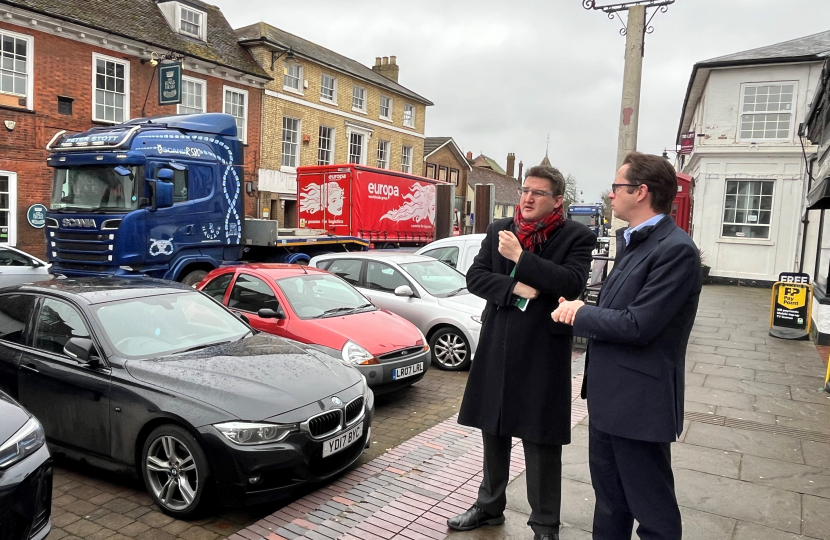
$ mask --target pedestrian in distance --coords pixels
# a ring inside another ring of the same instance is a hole
[[[582,397],[587,399],[589,418],[589,466],[596,499],[593,522],[593,540],[630,540],[635,519],[639,522],[637,533],[642,540],[679,540],[682,534],[681,517],[675,495],[670,446],[683,430],[685,354],[701,291],[701,264],[698,250],[687,233],[677,227],[670,215],[677,189],[676,172],[665,158],[634,152],[627,156],[611,187],[610,199],[615,214],[631,226],[617,232],[615,265],[600,291],[596,307],[562,297],[558,308],[552,314],[553,322],[573,325],[575,335],[589,338]]]
[[[527,492],[532,511],[528,522],[537,540],[559,540],[562,445],[570,443],[571,369],[572,327],[550,322],[549,315],[560,298],[577,299],[585,287],[596,237],[586,226],[566,219],[563,201],[565,182],[561,173],[553,167],[537,166],[527,171],[514,217],[497,220],[489,226],[479,252],[467,274],[468,291],[488,301],[482,316],[481,337],[471,369],[458,419],[460,424],[479,428],[482,432],[484,448],[484,475],[475,504],[466,512],[447,521],[449,527],[460,531],[503,523],[513,437],[522,438],[527,469]]]

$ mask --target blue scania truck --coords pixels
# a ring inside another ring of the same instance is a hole
[[[47,164],[53,168],[53,187],[46,223],[47,256],[52,272],[72,276],[129,275],[141,274],[192,284],[199,282],[209,271],[222,265],[244,261],[301,263],[318,253],[368,249],[368,241],[354,237],[334,236],[322,231],[303,229],[277,229],[277,221],[246,219],[244,213],[243,147],[238,139],[235,119],[227,114],[210,113],[137,119],[112,127],[98,127],[79,134],[57,133],[49,143]]]
[[[576,221],[585,225],[600,238],[607,236],[607,225],[604,218],[604,208],[602,203],[597,203],[593,204],[572,204],[568,207],[567,218]]]

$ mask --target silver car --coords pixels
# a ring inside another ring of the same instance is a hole
[[[27,253],[12,247],[0,245],[0,287],[3,287],[52,279],[53,276],[48,272],[49,264]]]
[[[487,302],[467,292],[465,276],[431,257],[403,253],[370,251],[320,255],[310,260],[310,265],[337,275],[357,288],[377,306],[402,316],[417,326],[427,338],[436,364],[442,369],[460,371],[469,367],[478,343],[481,326],[481,316]]]

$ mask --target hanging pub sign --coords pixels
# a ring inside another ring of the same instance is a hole
[[[182,101],[182,63],[160,64],[158,69],[159,85],[159,105],[167,105],[180,104]]]
[[[811,323],[811,313],[813,290],[810,284],[780,281],[773,285],[769,335],[777,338],[794,340],[803,339],[808,339]]]
[[[695,138],[695,131],[690,132],[682,133],[680,137],[680,154],[691,154],[694,148]]]

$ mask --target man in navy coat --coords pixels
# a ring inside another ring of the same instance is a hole
[[[593,526],[593,540],[630,540],[634,520],[639,521],[638,534],[641,539],[681,540],[681,518],[674,490],[670,445],[683,432],[685,352],[698,305],[701,283],[699,252],[687,233],[676,226],[670,215],[677,189],[676,172],[664,158],[635,152],[627,156],[614,181],[610,196],[615,214],[631,226],[617,233],[617,252],[614,268],[602,287],[597,307],[563,299],[552,315],[553,321],[573,325],[575,334],[589,338],[582,397],[588,399],[589,421],[589,465],[596,498]]]

